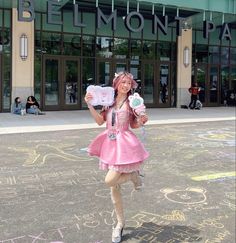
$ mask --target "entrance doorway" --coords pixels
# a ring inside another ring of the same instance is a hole
[[[220,82],[219,81],[219,66],[217,65],[198,64],[195,66],[194,73],[193,82],[197,82],[200,89],[199,98],[201,102],[202,102],[204,106],[217,106],[220,104],[219,93]]]
[[[170,102],[171,98],[169,94],[171,93],[170,90],[171,85],[170,84],[170,66],[168,62],[162,62],[144,61],[142,67],[142,75],[141,94],[144,98],[145,102],[146,103],[148,107],[170,107]]]
[[[79,58],[74,57],[70,57],[62,56],[64,57],[52,56],[45,56],[43,60],[43,80],[42,91],[43,109],[48,110],[63,110],[80,109],[81,106],[80,101],[81,100],[80,96],[80,62]]]

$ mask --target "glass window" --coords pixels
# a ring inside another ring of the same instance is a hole
[[[83,69],[82,76],[82,97],[84,97],[86,92],[87,87],[90,85],[94,85],[95,83],[95,63],[94,59],[86,58],[85,57],[82,61],[82,71]],[[83,98],[82,101],[82,106],[83,108],[87,107],[87,105],[84,100]]]
[[[154,101],[154,64],[145,64],[144,67],[144,97],[145,103],[153,103]]]
[[[2,34],[3,50],[6,53],[10,53],[11,51],[11,42],[10,29],[8,28],[4,28],[4,32],[3,30]]]
[[[229,86],[229,67],[227,66],[221,66],[221,104],[227,105],[227,101],[229,94],[230,87]]]
[[[231,28],[231,38],[232,36],[231,42],[231,46],[232,46],[236,47],[236,29]]]
[[[209,94],[211,104],[212,103],[217,103],[218,101],[217,92],[218,94],[218,67],[210,67],[210,88],[209,92],[210,92]]]
[[[171,55],[171,43],[167,42],[160,42],[159,44],[158,42],[157,49],[157,58],[162,61],[170,61]]]
[[[75,26],[74,25],[74,16],[73,11],[69,10],[64,10],[63,13],[63,32],[76,33],[81,33],[81,27]],[[78,23],[81,23],[81,12],[78,12]],[[87,27],[86,25],[85,29]]]
[[[105,57],[108,58],[112,56],[113,39],[109,37],[97,37],[96,39],[97,55],[101,57]]]
[[[3,10],[0,9],[0,28],[3,24],[3,19],[2,21],[3,14]]]
[[[52,31],[56,31],[61,32],[62,26],[63,25],[57,24],[48,24],[47,21],[47,16],[46,14],[42,14],[42,29],[45,30]],[[58,18],[61,16],[53,16],[57,18],[53,21],[59,21],[57,22],[61,21],[61,18]]]
[[[4,65],[2,69],[3,73],[3,87],[2,85],[3,93],[3,109],[6,110],[10,109],[11,95],[11,57],[10,53],[8,53],[3,55],[4,63]]]
[[[61,34],[51,32],[51,33],[44,32],[42,35],[42,44],[43,52],[49,54],[60,54],[61,52]]]
[[[203,37],[203,31],[200,31],[196,30],[196,44],[208,44],[208,39]]]
[[[208,61],[208,46],[206,45],[201,45],[197,44],[196,46],[195,44],[196,51],[195,49],[196,53],[196,60],[194,61],[199,62],[203,62],[207,63]]]
[[[133,59],[140,59],[142,54],[141,41],[142,40],[130,40],[131,57]]]
[[[63,53],[66,55],[77,56],[81,55],[81,36],[77,35],[64,34],[63,41]]]
[[[155,57],[155,42],[151,41],[143,41],[143,58],[147,58],[154,59]]]
[[[230,48],[230,64],[236,64],[236,48]]]
[[[85,36],[84,34],[83,39],[83,56],[87,56],[94,57],[95,55],[95,38],[91,36]]]
[[[221,50],[221,64],[229,64],[229,48],[227,47],[222,47]]]
[[[140,22],[138,18],[134,17],[132,17],[131,20],[131,27],[134,29],[136,29],[140,27]],[[138,32],[131,32],[131,38],[139,38],[141,39],[142,34],[142,30]],[[144,24],[145,26],[145,23]]]
[[[41,79],[42,81],[41,76],[41,55],[36,53],[34,61],[34,85],[35,97],[41,104],[40,100],[41,94]]]
[[[95,30],[96,24],[95,15],[96,17],[95,13],[93,13],[83,12],[83,23],[87,25],[86,26],[85,28],[82,28],[82,30],[84,34],[88,34],[95,35]]]
[[[214,45],[220,45],[220,37],[219,39],[220,32],[220,28],[216,28],[215,31],[209,33],[209,44]]]
[[[113,19],[107,24],[106,24],[102,21],[101,20],[101,25],[100,29],[97,29],[97,34],[100,35],[109,36],[113,36],[112,23]],[[106,15],[105,13],[106,18],[109,18],[110,14],[109,12],[109,15]],[[101,10],[102,12],[102,9]]]
[[[167,64],[161,64],[160,67],[160,82],[159,99],[159,103],[163,103],[163,104],[167,103],[168,99],[168,95],[169,79],[169,65]]]
[[[219,46],[209,46],[209,63],[214,64],[218,64],[220,61],[219,50]]]
[[[143,38],[146,39],[151,40],[155,40],[157,39],[157,35],[152,33],[152,29],[153,21],[148,19],[145,19],[144,27],[143,32]]]
[[[120,37],[124,37],[128,38],[129,36],[129,32],[125,26],[124,19],[126,18],[123,16],[118,16],[117,19],[117,27],[115,31],[114,32],[114,36]]]
[[[40,54],[42,52],[41,43],[41,32],[37,31],[35,31],[35,52]]]
[[[10,29],[11,25],[11,15],[10,10],[4,10],[4,26]]]
[[[128,41],[127,39],[119,38],[114,38],[114,50],[113,48],[114,57],[119,58],[128,58],[129,54]]]
[[[41,30],[41,13],[35,13],[35,29],[37,30]]]
[[[172,39],[172,28],[170,27],[168,27],[167,31],[167,35],[163,34],[163,33],[160,29],[159,27],[158,29],[158,40],[163,41],[171,41]]]

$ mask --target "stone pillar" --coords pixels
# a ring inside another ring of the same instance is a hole
[[[22,101],[26,101],[27,97],[34,94],[34,22],[26,22],[18,21],[18,13],[16,8],[13,8],[12,11],[12,102],[16,96],[21,97]],[[28,56],[26,60],[22,60],[20,56],[20,37],[23,33],[27,35],[28,41]]]
[[[177,107],[179,107],[182,105],[188,105],[190,101],[190,94],[187,89],[191,86],[191,81],[192,61],[192,29],[188,29],[186,30],[182,30],[182,36],[178,36],[177,47]],[[184,50],[186,47],[189,48],[189,65],[187,66],[184,65]]]

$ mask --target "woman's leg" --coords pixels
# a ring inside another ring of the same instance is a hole
[[[132,181],[136,190],[140,189],[142,186],[143,185],[142,180],[140,176],[138,171],[136,171],[129,173],[120,173],[115,171],[109,170],[106,176],[105,181],[108,186],[113,187],[111,186],[115,186],[118,184],[122,184],[128,181]]]

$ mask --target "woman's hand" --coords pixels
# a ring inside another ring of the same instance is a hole
[[[93,97],[91,93],[86,93],[85,97],[84,98],[84,99],[88,106],[90,105],[90,101],[94,98]]]
[[[140,125],[144,125],[148,120],[148,116],[145,114],[140,115],[137,119],[137,120]]]

